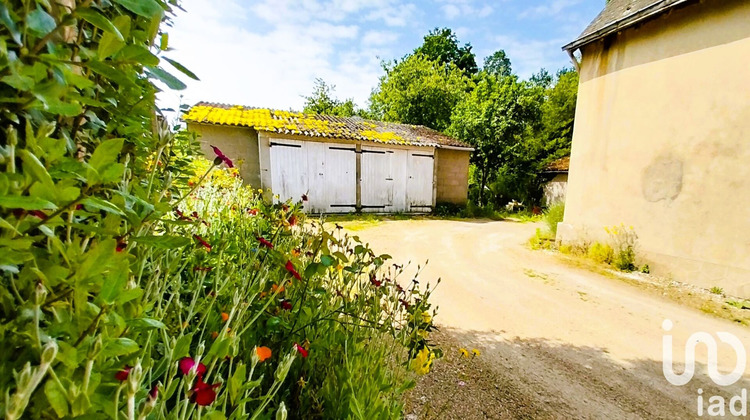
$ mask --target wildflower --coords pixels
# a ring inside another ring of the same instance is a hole
[[[467,358],[469,357],[469,353],[467,349],[463,348],[460,348],[459,351],[462,357],[466,357]]]
[[[410,364],[411,369],[415,371],[418,374],[423,375],[429,372],[432,363],[434,359],[434,353],[430,352],[427,347],[423,347],[415,356],[411,361]]]
[[[262,247],[263,246],[267,248],[272,249],[274,248],[273,244],[269,241],[262,237],[258,237],[257,239],[260,243]]]
[[[221,318],[223,322],[227,322],[229,318],[229,316],[226,312],[222,312],[221,314]]]
[[[217,339],[219,335],[218,332],[214,331],[211,334],[211,338],[215,340],[216,339]]]
[[[280,304],[281,308],[285,310],[292,310],[293,306],[288,300],[284,299],[280,302]]]
[[[427,340],[426,339],[428,338],[429,332],[425,330],[419,329],[418,329],[416,333],[419,338]]]
[[[301,387],[299,388],[303,388],[305,387],[307,382],[305,381],[303,377],[299,377],[301,378],[297,381],[297,384]]]
[[[206,241],[203,238],[196,234],[194,234],[193,237],[209,252],[211,251],[212,246]]]
[[[262,347],[256,347],[256,353],[260,362],[262,362],[268,359],[272,356],[272,353],[271,349],[265,346],[260,346]]]
[[[33,210],[28,213],[42,220],[46,220],[48,217],[45,213],[39,210]]]
[[[219,384],[208,384],[204,382],[200,376],[196,382],[192,389],[193,393],[191,397],[191,401],[201,406],[207,406],[211,404],[215,401],[216,397],[216,393],[214,389],[221,385]]]
[[[382,281],[377,280],[377,279],[374,273],[370,277],[370,281],[372,285],[376,287],[380,287],[382,285]]]
[[[122,252],[126,249],[127,245],[127,243],[123,241],[118,241],[117,245],[116,246],[116,252]]]
[[[422,322],[425,323],[429,324],[430,323],[432,319],[430,314],[428,311],[424,311],[421,315],[422,315]]]
[[[476,349],[473,349],[472,351],[472,355],[475,357],[480,355],[480,351]]]
[[[217,165],[221,163],[225,163],[227,167],[231,168],[235,167],[234,166],[231,160],[225,155],[221,152],[222,151],[213,145],[211,146],[214,152],[217,156],[213,163]]]
[[[339,264],[336,267],[336,269],[339,273],[342,272],[343,268],[344,268],[343,265]]]
[[[295,279],[300,280],[301,280],[301,276],[300,275],[296,270],[292,262],[291,261],[287,261],[285,268]]]
[[[157,398],[158,394],[158,384],[155,384],[149,392],[149,399],[154,400]]]
[[[190,219],[184,215],[184,214],[181,210],[177,209],[175,209],[174,212],[175,214],[178,218],[180,220],[190,221]]]
[[[195,370],[198,376],[201,377],[204,375],[207,369],[203,363],[198,363],[196,368],[196,364],[195,360],[189,357],[183,357],[179,362],[179,368],[183,375],[187,375],[195,366]]]
[[[403,306],[404,308],[408,310],[410,308],[410,304],[404,299],[399,299],[399,301]]]
[[[257,215],[258,213],[258,209],[252,208],[247,210],[247,213],[253,216]]]
[[[289,206],[285,204],[282,205],[282,210],[285,212],[289,211]]]
[[[309,351],[297,343],[295,343],[295,347],[302,357],[303,358],[307,358],[309,353],[307,352]]]
[[[115,374],[115,379],[122,382],[128,379],[130,371],[131,371],[132,367],[128,365],[125,365],[122,369]]]
[[[304,193],[301,197],[301,198],[303,202],[307,202],[308,200],[308,196],[305,194]]]
[[[196,272],[209,272],[213,270],[213,267],[208,267],[196,266],[198,267],[194,267],[193,271]]]
[[[283,285],[279,286],[275,284],[274,283],[271,287],[271,288],[274,293],[280,293],[284,292],[285,289]]]
[[[297,248],[297,249],[292,250],[291,252],[294,257],[299,257],[301,254],[301,250]]]
[[[294,215],[292,215],[288,220],[290,226],[295,226],[297,222],[297,217]]]

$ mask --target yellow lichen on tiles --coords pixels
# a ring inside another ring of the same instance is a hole
[[[399,135],[393,132],[388,131],[384,132],[380,132],[372,130],[362,130],[360,135],[369,140],[385,142],[386,143],[406,143],[405,139]]]

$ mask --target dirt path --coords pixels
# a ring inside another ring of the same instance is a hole
[[[682,388],[668,384],[662,372],[662,322],[666,319],[673,321],[675,371],[681,372],[685,342],[692,333],[726,331],[735,334],[750,350],[750,329],[677,304],[620,281],[563,263],[552,253],[530,250],[525,245],[537,225],[508,222],[426,220],[387,221],[353,232],[380,252],[390,253],[399,262],[411,261],[411,268],[430,260],[420,277],[422,283],[441,277],[443,281],[433,297],[439,308],[438,321],[443,331],[436,338],[447,351],[448,356],[437,364],[432,375],[425,377],[410,397],[409,409],[419,418],[697,418],[698,388],[702,389],[707,409],[709,396],[720,395],[727,399],[750,387],[750,369],[746,370],[744,379],[731,387],[717,387],[706,374],[706,346],[698,346],[695,378]],[[719,370],[725,373],[734,369],[736,359],[730,346],[719,343]],[[458,356],[458,347],[478,348],[483,354],[469,361]]]

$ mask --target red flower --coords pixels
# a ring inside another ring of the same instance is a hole
[[[122,382],[123,381],[127,380],[129,376],[129,372],[131,371],[132,367],[128,365],[125,365],[122,370],[118,371],[114,376],[117,380]]]
[[[211,246],[211,245],[198,235],[194,233],[193,237],[204,247],[205,247],[208,252],[210,252],[212,247]]]
[[[305,202],[308,201],[308,196],[305,194],[303,194],[301,198],[303,199],[301,200]]]
[[[201,406],[207,406],[211,404],[215,401],[216,397],[216,393],[214,389],[221,385],[219,383],[215,384],[208,384],[203,382],[201,377],[198,377],[196,382],[192,389],[193,393],[191,400],[195,403]]]
[[[42,220],[46,220],[48,217],[45,213],[39,210],[33,210],[28,213]]]
[[[410,304],[404,299],[399,299],[399,301],[404,307],[404,308],[408,310],[410,308]]]
[[[293,306],[292,305],[288,300],[285,299],[280,302],[280,304],[281,308],[285,310],[292,310]]]
[[[125,250],[127,246],[127,243],[123,241],[119,241],[116,246],[116,250],[117,252],[121,252]]]
[[[158,394],[158,384],[155,384],[151,390],[149,392],[149,397],[151,400],[155,400],[157,398]]]
[[[214,152],[217,156],[215,160],[215,164],[221,163],[221,162],[225,163],[227,167],[232,168],[234,167],[232,161],[225,155],[221,152],[221,150],[214,146],[211,146]]]
[[[254,209],[249,209],[248,208],[247,213],[254,216],[258,214],[258,209],[252,208]]]
[[[179,362],[179,368],[183,375],[187,375],[190,371],[196,365],[195,360],[189,357],[184,357]],[[205,373],[207,369],[203,363],[199,363],[196,369],[196,373],[200,379]]]
[[[290,226],[295,226],[297,222],[297,217],[294,215],[293,215],[289,218],[288,222],[289,221]]]
[[[261,245],[270,249],[273,249],[273,244],[269,241],[262,237],[259,237],[257,238]]]
[[[371,274],[370,280],[371,284],[376,287],[380,287],[382,285],[382,281],[377,280],[376,276],[373,274],[372,276]]]
[[[178,209],[175,209],[174,211],[175,215],[177,215],[179,220],[191,221],[190,220],[190,219],[186,217],[182,211]]]
[[[198,215],[197,211],[193,211],[191,214],[191,218],[192,217],[196,219],[200,219],[199,215]]]
[[[209,272],[213,270],[213,267],[194,267],[194,272]]]
[[[282,209],[285,213],[286,212],[289,210],[289,206],[285,204],[282,205]]]
[[[308,352],[306,349],[297,343],[295,343],[296,350],[300,353],[303,358],[307,358],[309,353]]]
[[[288,260],[285,266],[285,267],[288,272],[292,274],[293,277],[298,280],[302,280],[300,275],[296,270],[292,262]]]

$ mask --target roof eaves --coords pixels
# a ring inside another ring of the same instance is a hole
[[[600,29],[590,34],[581,37],[563,46],[561,50],[573,52],[583,46],[614,33],[625,29],[652,18],[660,14],[677,5],[689,2],[694,0],[665,0],[650,5],[620,19],[616,20]]]

